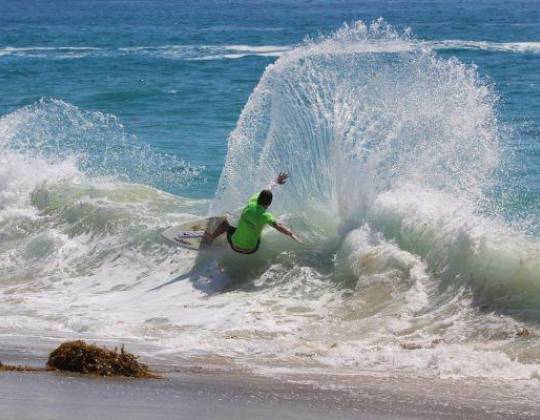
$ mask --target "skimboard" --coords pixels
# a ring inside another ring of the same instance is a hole
[[[224,217],[208,217],[210,218],[199,219],[179,225],[167,228],[161,234],[164,238],[180,247],[198,251],[202,248],[207,249],[214,249],[223,246],[225,242],[223,235],[213,241],[210,247],[202,244],[205,231],[212,233],[226,218]]]

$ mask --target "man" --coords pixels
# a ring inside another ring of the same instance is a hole
[[[284,173],[280,173],[274,183],[259,193],[254,194],[249,200],[243,210],[237,227],[231,226],[226,219],[219,225],[213,233],[205,232],[204,242],[209,246],[215,238],[226,232],[227,234],[227,240],[233,250],[239,253],[246,254],[253,254],[258,250],[260,243],[260,237],[263,229],[266,225],[270,225],[280,232],[290,237],[297,242],[302,242],[286,226],[278,222],[274,216],[267,210],[271,204],[273,196],[271,190],[272,186],[285,184],[289,174]]]

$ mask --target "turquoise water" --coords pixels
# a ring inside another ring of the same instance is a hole
[[[540,356],[536,331],[540,329],[540,135],[540,12],[535,2],[339,2],[295,1],[250,2],[86,1],[20,2],[0,0],[0,307],[3,317],[0,333],[33,339],[70,336],[141,342],[151,345],[153,357],[216,356],[269,373],[280,367],[348,372],[355,371],[442,377],[478,377],[539,380]],[[212,213],[232,212],[281,170],[290,172],[290,181],[276,192],[272,211],[306,241],[302,247],[268,231],[256,256],[246,257],[227,252],[201,256],[169,246],[159,235],[164,228]],[[534,332],[529,338],[516,333],[523,328]]]
[[[518,155],[511,177],[512,187],[525,191],[516,206],[525,206],[525,212],[537,212],[540,187],[537,169],[539,163],[538,128],[540,123],[538,63],[540,59],[540,16],[536,1],[518,1],[509,7],[507,2],[497,1],[455,3],[439,1],[429,3],[412,1],[356,2],[337,2],[329,6],[324,2],[199,2],[195,4],[166,1],[153,2],[135,1],[20,2],[2,1],[0,5],[1,85],[0,113],[5,114],[46,97],[60,99],[81,109],[115,115],[130,135],[136,136],[138,142],[151,145],[157,153],[170,154],[194,166],[205,168],[192,185],[155,185],[169,191],[201,197],[212,197],[226,156],[227,137],[236,124],[239,114],[266,67],[277,59],[271,52],[269,57],[261,47],[292,47],[310,36],[333,32],[344,23],[361,19],[367,22],[381,17],[396,27],[410,27],[417,38],[430,41],[475,41],[472,45],[456,43],[438,51],[442,57],[455,56],[463,62],[478,65],[480,76],[492,83],[501,99],[498,109],[501,124],[509,125],[514,131],[505,141]],[[235,45],[255,47],[247,51],[234,49]],[[521,47],[510,43],[533,43]]]

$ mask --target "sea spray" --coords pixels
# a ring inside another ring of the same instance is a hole
[[[20,155],[44,159],[50,163],[63,162],[71,158],[79,171],[91,177],[108,176],[125,181],[145,183],[167,190],[174,190],[195,180],[204,168],[194,167],[178,157],[158,152],[146,144],[139,142],[135,136],[128,134],[118,118],[113,115],[82,110],[61,100],[45,98],[31,105],[24,107],[4,116],[0,120],[0,147],[7,151],[16,152]]]
[[[540,251],[538,242],[504,227],[503,221],[484,218],[481,210],[486,201],[485,191],[495,186],[494,170],[499,162],[499,127],[495,111],[497,98],[490,87],[482,84],[475,68],[466,66],[455,59],[442,60],[420,43],[415,43],[409,32],[399,34],[382,20],[367,26],[360,23],[345,26],[329,37],[309,41],[269,66],[246,106],[237,126],[229,140],[229,151],[217,195],[216,209],[232,207],[279,170],[288,170],[291,175],[290,185],[278,195],[275,206],[281,212],[304,215],[308,222],[316,223],[325,216],[312,220],[309,215],[316,210],[325,213],[327,219],[340,221],[342,234],[367,222],[370,229],[384,233],[386,240],[395,241],[403,249],[422,257],[436,275],[449,281],[475,282],[476,287],[491,293],[494,288],[532,310],[540,294],[540,271],[536,262]],[[510,241],[513,245],[501,247],[503,241]],[[526,305],[522,295],[532,296]]]
[[[338,216],[343,222],[360,217],[377,195],[402,183],[414,183],[420,188],[432,188],[458,195],[464,200],[477,200],[492,181],[490,176],[498,161],[498,134],[494,108],[496,97],[489,87],[480,83],[475,68],[465,66],[454,59],[442,61],[430,50],[414,44],[408,33],[401,35],[381,20],[367,27],[360,22],[352,26],[346,25],[330,37],[309,41],[268,67],[248,102],[229,140],[229,152],[218,190],[215,208],[221,210],[241,203],[255,186],[261,186],[278,170],[288,170],[292,176],[286,192],[276,204],[280,210],[291,212],[314,207],[328,209],[329,217]]]

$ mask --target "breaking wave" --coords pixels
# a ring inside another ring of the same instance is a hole
[[[345,25],[331,36],[310,40],[285,53],[266,69],[230,136],[228,153],[215,200],[193,200],[163,192],[171,182],[192,183],[201,170],[171,156],[163,155],[138,143],[114,116],[84,111],[58,100],[43,100],[0,118],[0,309],[3,315],[1,333],[40,336],[66,335],[133,340],[153,345],[150,354],[164,358],[217,356],[256,368],[322,369],[448,377],[471,376],[536,380],[539,376],[538,330],[540,317],[540,241],[519,221],[511,225],[494,208],[488,193],[498,186],[503,150],[495,90],[480,79],[476,69],[453,59],[445,60],[408,32],[400,33],[381,20],[370,24]],[[159,235],[162,228],[208,214],[209,205],[214,213],[233,210],[283,169],[291,174],[289,183],[276,191],[273,210],[307,241],[302,247],[271,231],[265,234],[260,251],[251,258],[224,251],[222,255],[198,255],[171,247]],[[515,334],[521,327],[533,332],[529,337]],[[173,179],[167,177],[171,167],[178,168]],[[277,52],[265,48],[260,54]]]

